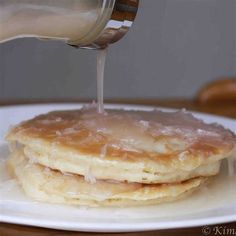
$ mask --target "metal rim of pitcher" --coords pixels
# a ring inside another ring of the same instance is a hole
[[[136,16],[138,8],[139,0],[116,0],[114,1],[110,1],[110,5],[113,5],[111,6],[106,6],[112,10],[107,12],[109,21],[108,19],[108,22],[107,19],[100,21],[106,26],[103,26],[101,31],[98,35],[93,41],[93,42],[88,43],[84,43],[80,41],[78,44],[75,40],[75,42],[69,42],[70,45],[73,46],[81,48],[94,49],[102,49],[107,47],[108,45],[113,43],[119,40],[127,33],[129,29],[132,25]],[[106,16],[102,17],[106,18]]]

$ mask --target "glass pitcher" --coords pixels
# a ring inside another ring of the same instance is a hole
[[[35,37],[45,39],[51,39],[62,40],[70,45],[78,47],[95,49],[104,48],[109,44],[117,41],[126,33],[133,23],[138,7],[138,0],[0,0],[0,42],[4,42],[13,39],[21,37]]]

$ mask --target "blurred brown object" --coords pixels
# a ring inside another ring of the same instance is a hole
[[[234,78],[222,79],[214,81],[213,81],[202,88],[197,95],[196,99],[199,103],[203,104],[222,103],[228,102],[231,103],[235,103],[236,106],[236,77]]]

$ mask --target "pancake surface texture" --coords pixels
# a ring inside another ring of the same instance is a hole
[[[8,133],[6,138],[10,145],[11,157],[8,162],[9,169],[19,181],[27,195],[37,200],[55,203],[95,206],[126,206],[154,204],[176,200],[188,195],[201,186],[210,178],[219,173],[222,159],[229,157],[235,151],[235,135],[230,131],[217,124],[207,124],[185,111],[169,112],[155,111],[140,111],[108,110],[100,115],[93,106],[85,107],[80,110],[57,111],[35,117],[12,128]]]

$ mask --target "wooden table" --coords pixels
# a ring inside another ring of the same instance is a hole
[[[202,227],[176,229],[145,232],[132,233],[116,234],[105,234],[101,233],[95,234],[90,233],[72,232],[55,230],[33,227],[16,225],[10,224],[0,223],[0,236],[16,236],[20,235],[25,236],[41,236],[45,235],[56,236],[56,235],[61,236],[69,235],[67,236],[83,235],[85,236],[90,235],[94,235],[99,236],[104,235],[108,236],[110,235],[114,236],[118,235],[131,236],[137,235],[142,236],[152,236],[156,235],[173,236],[188,235],[195,236],[200,235],[204,236],[202,231]],[[236,118],[236,103],[221,103],[209,105],[210,104],[200,104],[194,101],[188,100],[178,100],[174,99],[170,100],[142,100],[144,99],[136,100],[129,100],[111,100],[107,102],[111,102],[137,104],[150,105],[167,107],[180,108],[185,108],[190,110],[204,112],[213,114],[220,115],[232,118]],[[11,105],[15,104],[36,103],[41,103],[56,102],[54,101],[41,101],[0,101],[0,106]],[[219,224],[218,227],[223,227],[220,229],[233,229],[236,236],[236,222],[232,222],[228,224]],[[209,226],[212,231],[209,235],[221,235],[219,234],[215,234],[214,227],[218,226]],[[77,102],[75,101],[66,101],[69,102]],[[234,235],[232,234],[223,234],[226,235]],[[63,102],[65,101],[55,101],[57,102]]]

